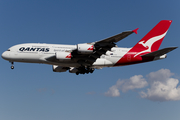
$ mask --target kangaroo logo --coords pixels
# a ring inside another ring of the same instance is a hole
[[[141,44],[146,48],[149,48],[148,44],[147,46],[146,43],[143,42],[145,41],[142,41],[138,43]]]
[[[167,32],[167,30],[164,34],[157,36],[151,38],[145,42],[146,41],[139,41],[141,42],[137,43],[142,45],[147,49],[145,50],[140,52],[133,56],[135,57],[140,54],[148,52],[151,52],[151,48],[154,43],[159,40],[163,38],[164,36],[165,38],[165,36]]]
[[[67,58],[71,58],[71,52],[70,54],[65,57]]]
[[[88,50],[93,50],[93,45],[87,49]]]

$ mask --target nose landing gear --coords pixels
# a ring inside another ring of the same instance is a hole
[[[14,69],[14,62],[11,62],[11,69]]]

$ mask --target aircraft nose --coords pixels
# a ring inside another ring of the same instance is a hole
[[[6,51],[2,53],[1,57],[6,60],[10,57],[9,56],[7,52],[8,51]]]

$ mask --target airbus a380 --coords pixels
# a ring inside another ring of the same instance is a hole
[[[131,48],[125,48],[117,47],[116,43],[129,35],[133,33],[137,33],[138,28],[134,30],[130,31],[123,32],[119,34],[103,40],[90,43],[86,43],[74,45],[49,44],[32,43],[20,44],[11,47],[6,51],[2,54],[2,58],[12,63],[11,69],[15,69],[14,68],[13,62],[37,63],[42,63],[52,65],[53,71],[56,72],[66,72],[67,70],[71,73],[82,74],[88,73],[92,73],[95,69],[99,69],[105,67],[111,67],[128,65],[146,62],[162,59],[166,58],[166,53],[167,53],[177,48],[178,47],[170,47],[158,50],[172,22],[171,20],[162,20],[133,47]]]

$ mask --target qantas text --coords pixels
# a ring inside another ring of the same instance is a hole
[[[29,47],[25,48],[26,47],[22,47],[18,49],[20,50],[18,51],[32,51],[45,52],[49,52],[49,48],[39,48],[31,47],[33,48]]]

